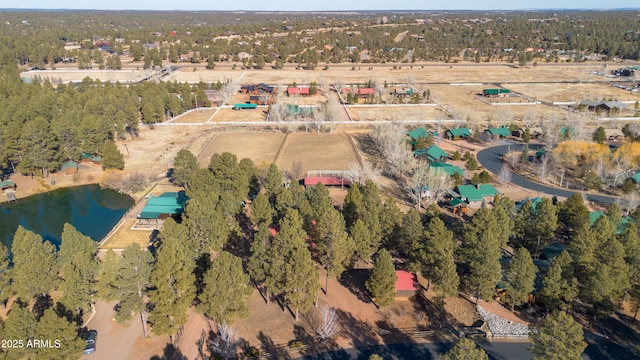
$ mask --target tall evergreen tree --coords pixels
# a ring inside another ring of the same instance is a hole
[[[192,244],[191,249],[194,258],[211,251],[220,251],[227,242],[229,235],[229,227],[223,213],[216,206],[216,194],[209,194],[201,194],[188,200],[185,210],[183,223],[189,236],[187,240]]]
[[[399,253],[405,255],[412,249],[417,248],[422,241],[424,235],[424,231],[420,214],[415,208],[411,208],[404,216],[402,219],[402,226],[396,243],[394,247],[399,250]]]
[[[259,224],[264,223],[268,226],[272,223],[275,212],[270,203],[268,198],[266,194],[261,192],[255,198],[252,203],[251,210],[251,219],[257,227]]]
[[[174,160],[173,165],[172,177],[174,182],[177,186],[187,187],[192,174],[195,170],[199,168],[198,163],[196,158],[189,150],[185,149],[178,150],[178,152]]]
[[[476,293],[479,298],[488,299],[494,294],[495,287],[501,279],[501,266],[499,261],[501,257],[500,241],[498,237],[499,231],[497,222],[491,211],[482,207],[475,214],[470,222],[465,225],[463,237],[464,238],[463,257],[469,268],[469,272],[465,278],[465,282],[468,288]]]
[[[0,302],[5,303],[11,295],[11,270],[9,257],[9,253],[7,248],[4,244],[0,243]]]
[[[282,174],[275,163],[271,163],[264,178],[264,186],[267,195],[272,204],[275,205],[275,200],[277,196],[281,193],[284,188],[284,182]]]
[[[462,338],[455,342],[453,346],[448,352],[438,357],[442,360],[489,360],[487,353],[483,349],[478,347],[473,340],[466,338]]]
[[[2,335],[4,339],[23,341],[23,346],[10,347],[2,350],[6,351],[6,359],[19,359],[28,358],[32,351],[32,349],[26,348],[26,342],[36,336],[38,323],[35,317],[27,308],[23,307],[18,303],[17,303],[12,306],[4,323]]]
[[[231,323],[235,317],[243,318],[249,316],[249,311],[245,304],[246,300],[252,291],[249,276],[243,272],[242,263],[241,259],[223,250],[213,261],[209,270],[205,276],[205,286],[203,292],[198,296],[201,301],[198,308],[201,312],[218,323]]]
[[[542,324],[533,331],[530,336],[532,347],[528,349],[534,356],[534,360],[580,360],[583,353],[587,346],[584,340],[583,329],[570,315],[563,312],[555,312],[546,316]]]
[[[85,311],[89,310],[91,303],[95,285],[95,279],[97,275],[99,266],[99,261],[96,256],[97,250],[97,242],[79,232],[71,224],[65,224],[63,230],[60,248],[58,255],[58,261],[62,271],[62,282],[60,288],[63,294],[60,302],[70,309],[76,311]]]
[[[12,247],[13,258],[12,279],[12,288],[18,297],[26,301],[30,301],[33,297],[47,294],[57,286],[59,269],[57,262],[57,253],[54,245],[47,241],[43,241],[40,235],[34,233],[19,226],[14,236]]]
[[[316,230],[316,237],[315,237],[319,259],[321,264],[325,267],[326,271],[325,292],[328,293],[328,280],[329,276],[338,277],[344,272],[349,265],[355,250],[353,239],[347,236],[344,220],[341,213],[337,209],[332,209],[322,214],[317,223]]]
[[[526,248],[523,247],[518,249],[505,270],[504,279],[506,286],[506,291],[505,302],[511,306],[512,312],[516,305],[520,305],[526,302],[529,298],[529,294],[533,292],[537,270],[530,253]]]
[[[284,280],[283,287],[285,296],[288,301],[295,310],[295,319],[297,322],[299,311],[307,312],[311,309],[317,297],[317,293],[320,288],[319,281],[319,275],[310,253],[305,247],[292,247],[285,258],[284,273]]]
[[[557,209],[553,204],[551,200],[547,198],[543,198],[534,208],[531,201],[527,201],[519,210],[516,217],[515,226],[518,241],[515,241],[516,245],[525,246],[536,259],[544,247],[552,243],[555,238],[554,233],[558,225],[558,218]]]
[[[187,235],[182,226],[170,219],[163,224],[160,235],[160,244],[155,255],[155,262],[151,276],[151,283],[153,288],[149,293],[150,302],[154,305],[149,315],[149,321],[153,326],[153,332],[158,335],[173,335],[187,320],[188,316],[187,312],[195,296],[195,278],[194,274],[195,264],[192,250],[188,249]]]
[[[371,234],[368,227],[363,220],[357,219],[353,225],[350,229],[350,236],[353,240],[355,248],[355,254],[358,261],[368,262],[371,258],[371,254],[375,252],[378,248],[372,242]]]
[[[411,255],[412,268],[417,271],[421,271],[422,275],[436,285],[436,290],[446,296],[452,296],[456,294],[458,290],[459,282],[454,256],[456,247],[456,243],[453,237],[453,233],[447,229],[443,221],[437,217],[431,219],[427,225],[425,231],[425,238],[413,251]]]
[[[117,286],[117,279],[119,271],[121,267],[122,257],[115,253],[113,249],[109,249],[106,253],[104,258],[100,264],[98,272],[98,281],[96,287],[98,297],[106,301],[110,301],[119,300],[119,290]]]
[[[104,145],[101,152],[102,158],[102,169],[115,169],[120,170],[124,169],[125,165],[123,154],[119,151],[115,143],[111,140],[107,140]]]
[[[81,357],[85,342],[78,336],[78,332],[75,324],[69,322],[66,318],[58,316],[52,308],[44,311],[43,315],[39,320],[35,330],[35,339],[48,339],[53,342],[50,346],[36,347],[36,358],[41,359],[69,359]],[[59,347],[56,347],[56,341],[59,341]]]
[[[359,183],[354,183],[349,189],[345,198],[343,208],[343,215],[345,219],[346,225],[350,229],[358,218],[359,218],[363,199]]]
[[[397,280],[394,264],[390,254],[386,249],[381,249],[374,259],[373,270],[370,277],[366,282],[366,288],[374,299],[376,304],[380,307],[389,305],[394,299],[396,295],[395,285]]]
[[[578,296],[578,281],[569,270],[571,266],[572,259],[568,253],[565,251],[555,258],[551,266],[543,278],[542,285],[539,295],[548,310],[565,310],[570,307],[571,302]]]
[[[247,263],[247,271],[254,281],[260,283],[264,283],[270,268],[271,260],[270,251],[272,238],[271,237],[270,230],[265,222],[258,225],[258,231],[254,234],[250,249],[251,254]],[[269,288],[267,288],[265,296],[267,303],[269,303]]]
[[[563,202],[559,208],[558,217],[560,221],[570,228],[575,230],[580,228],[584,225],[589,225],[589,211],[585,204],[582,195],[578,193],[575,193],[564,202]]]

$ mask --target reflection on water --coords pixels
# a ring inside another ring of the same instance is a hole
[[[70,223],[79,231],[97,241],[101,240],[112,228],[129,208],[133,205],[133,201],[129,196],[120,194],[111,190],[102,189],[96,184],[69,188],[65,188],[20,199],[16,202],[0,204],[0,241],[9,247],[18,225],[41,235],[45,240],[49,240],[57,246],[60,242],[60,237],[65,223]]]

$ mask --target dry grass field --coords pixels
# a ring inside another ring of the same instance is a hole
[[[356,155],[351,145],[347,134],[339,132],[321,134],[309,133],[295,133],[288,136],[280,155],[276,163],[280,169],[287,170],[291,170],[295,162],[302,162],[302,170],[305,174],[309,170],[348,170],[349,164],[358,162]]]
[[[348,108],[354,120],[370,121],[383,120],[390,120],[394,121],[399,120],[415,120],[438,119],[444,118],[444,116],[441,108],[436,106],[408,106],[404,107],[400,106],[349,106]]]
[[[257,109],[241,110],[234,110],[231,108],[224,108],[220,109],[216,115],[211,119],[210,123],[223,122],[256,122],[265,121],[266,115],[267,107],[259,105]]]
[[[563,102],[589,100],[615,99],[621,101],[633,101],[640,100],[640,94],[613,87],[608,84],[509,84],[508,88],[543,101],[550,102]]]
[[[153,72],[150,70],[82,70],[67,68],[68,69],[48,70],[38,70],[23,72],[20,77],[33,78],[37,76],[44,80],[44,79],[48,79],[53,82],[60,81],[64,82],[64,83],[72,81],[80,81],[86,77],[94,79],[98,79],[103,82],[109,81],[114,82],[118,81],[123,82],[136,81],[141,78],[151,75]]]
[[[207,122],[212,115],[213,115],[216,110],[212,109],[210,110],[198,110],[187,113],[172,122],[176,123],[203,123]]]
[[[220,133],[214,134],[207,148],[205,148],[198,159],[201,167],[205,167],[209,165],[211,156],[216,153],[230,152],[236,154],[238,159],[247,158],[253,160],[256,165],[261,165],[264,163],[270,163],[274,161],[277,152],[285,136],[283,133],[271,132],[239,132],[237,133]]]

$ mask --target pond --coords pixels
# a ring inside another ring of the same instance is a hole
[[[46,240],[50,241],[57,246],[59,245],[64,223],[70,223],[79,231],[99,242],[111,230],[134,203],[131,197],[106,189],[102,189],[97,185],[93,184],[61,189],[24,198],[20,198],[13,202],[0,204],[0,241],[9,248],[18,225],[39,234]]]

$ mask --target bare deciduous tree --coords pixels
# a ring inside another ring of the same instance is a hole
[[[222,96],[224,102],[226,102],[230,100],[232,96],[236,94],[238,92],[239,88],[239,84],[235,81],[229,81],[225,83],[224,83],[220,92]]]
[[[515,151],[509,151],[504,155],[503,156],[503,160],[507,162],[514,169],[519,162],[521,158],[522,153]]]
[[[443,198],[447,191],[453,186],[453,182],[450,176],[439,169],[431,169],[428,163],[423,163],[415,168],[411,176],[407,177],[405,187],[409,196],[412,200],[418,211],[422,208],[423,199],[429,205],[436,203]]]
[[[236,358],[237,347],[238,345],[238,339],[236,330],[231,326],[225,323],[217,324],[218,335],[214,339],[210,341],[210,349],[212,354],[216,354],[226,359]]]
[[[376,167],[372,164],[364,160],[362,165],[355,163],[351,163],[347,166],[349,168],[346,174],[347,179],[349,179],[351,183],[356,183],[354,182],[363,183],[369,180],[373,180],[379,176],[381,171]]]
[[[550,167],[550,160],[551,160],[549,156],[545,154],[540,157],[538,161],[538,169],[539,181],[544,182],[547,177],[549,173]]]
[[[406,137],[406,129],[401,125],[396,123],[375,128],[371,133],[372,138],[388,165],[390,170],[390,175],[401,178],[410,171],[410,169],[414,168],[415,160],[408,150],[407,145],[405,141]]]
[[[512,174],[511,170],[507,164],[503,164],[498,175],[499,182],[502,184],[510,183],[511,182]]]
[[[341,327],[339,319],[334,308],[332,307],[324,306],[320,308],[321,320],[320,328],[317,333],[321,340],[326,340],[331,338],[339,332]]]

